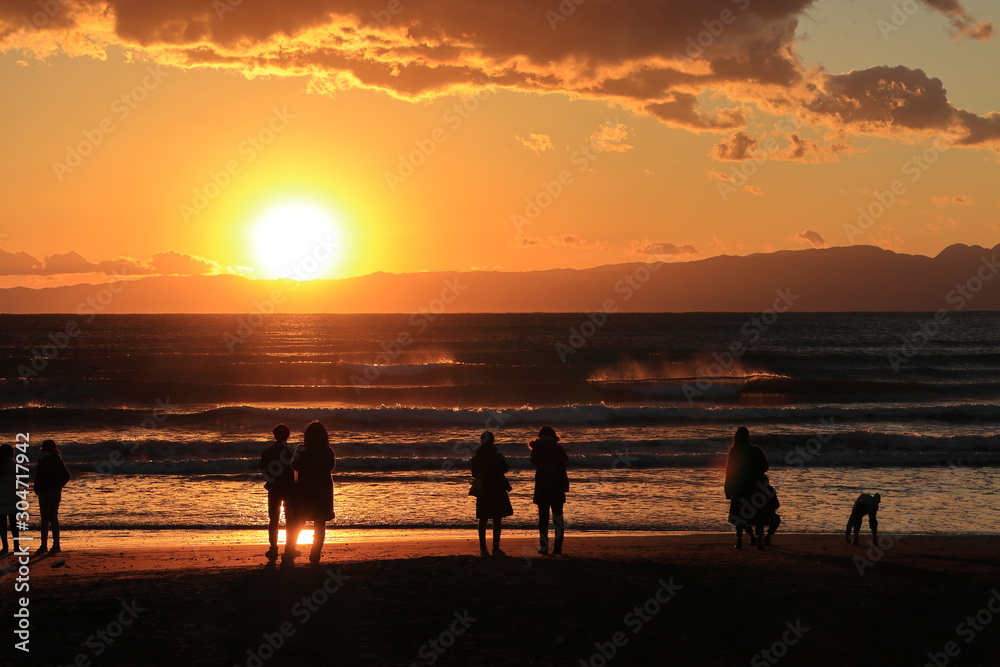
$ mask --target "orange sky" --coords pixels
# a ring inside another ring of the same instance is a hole
[[[579,268],[642,259],[686,260],[798,247],[867,244],[931,256],[953,242],[992,246],[998,241],[1000,124],[1000,48],[993,33],[1000,7],[989,1],[924,0],[893,16],[893,4],[826,0],[666,2],[632,13],[629,1],[589,0],[561,13],[559,2],[263,2],[16,2],[0,1],[0,81],[3,91],[0,246],[0,286],[74,283],[109,275],[238,272],[259,278],[282,274],[264,255],[270,245],[295,268],[318,247],[280,214],[263,252],[253,230],[273,207],[312,206],[336,229],[331,261],[310,274],[319,277],[430,270]],[[876,214],[858,224],[859,206]]]

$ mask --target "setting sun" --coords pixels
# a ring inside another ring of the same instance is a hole
[[[330,277],[331,270],[341,261],[342,236],[338,220],[330,211],[318,205],[304,202],[291,202],[273,206],[265,210],[254,222],[251,232],[251,245],[255,265],[266,278],[290,278],[298,280],[308,280]]]

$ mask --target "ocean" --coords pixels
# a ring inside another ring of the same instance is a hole
[[[770,479],[780,498],[783,532],[843,531],[853,499],[861,492],[882,493],[881,530],[886,534],[1000,533],[1000,314],[968,312],[937,319],[930,313],[765,313],[630,314],[206,315],[0,315],[4,379],[0,423],[8,441],[29,433],[34,461],[42,439],[55,439],[74,476],[64,492],[61,516],[65,530],[246,530],[266,527],[266,496],[256,464],[275,423],[287,423],[297,444],[307,423],[316,418],[328,426],[337,458],[334,529],[462,528],[475,524],[467,463],[482,430],[491,429],[509,463],[515,513],[506,524],[530,529],[535,517],[528,443],[546,423],[556,428],[569,455],[571,488],[566,507],[568,530],[729,531],[722,481],[727,449],[737,426],[747,426],[771,464]]]

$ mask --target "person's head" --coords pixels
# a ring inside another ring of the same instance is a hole
[[[277,442],[282,443],[286,442],[290,436],[290,429],[286,425],[282,423],[274,427],[273,432],[274,437]]]
[[[875,493],[873,497],[876,504],[879,504],[881,500],[881,496],[880,493]]]
[[[550,426],[547,425],[540,428],[538,436],[538,439],[542,440],[546,440],[557,441],[560,439],[557,435],[554,429]]]
[[[484,431],[480,437],[480,444],[483,446],[490,446],[495,444],[495,438],[493,433],[489,431]]]
[[[44,440],[41,446],[41,451],[44,453],[53,453],[57,452],[56,444],[52,439]]]
[[[329,440],[329,435],[327,430],[320,421],[312,421],[306,428],[304,432],[304,444],[308,446],[319,446],[330,447]]]
[[[9,444],[0,445],[0,462],[5,462],[13,460],[14,456],[14,451],[13,447]]]
[[[750,446],[750,436],[747,427],[742,427],[738,427],[734,435],[732,447]]]

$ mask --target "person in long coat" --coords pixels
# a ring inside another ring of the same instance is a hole
[[[326,522],[334,518],[333,499],[334,488],[331,473],[336,467],[336,456],[329,442],[329,434],[321,422],[313,421],[305,428],[303,442],[296,449],[291,465],[295,473],[295,484],[292,503],[293,508],[291,525],[287,527],[288,535],[282,560],[287,563],[293,561],[298,535],[306,522],[312,522],[314,534],[309,561],[318,564],[325,538]]]
[[[493,521],[493,556],[505,555],[500,546],[503,517],[513,516],[513,510],[508,494],[510,487],[504,474],[510,469],[505,459],[497,449],[493,432],[487,431],[481,434],[480,443],[471,460],[471,471],[475,480],[474,485],[476,496],[476,511],[480,549],[481,555],[489,555],[486,544],[486,528],[489,521]]]
[[[745,525],[750,524],[755,528],[757,537],[756,543],[759,549],[764,549],[763,532],[767,509],[770,499],[765,474],[770,468],[762,449],[751,444],[749,432],[745,427],[739,427],[736,431],[728,455],[724,488],[726,498],[730,500],[729,521],[735,526],[737,537],[735,548],[742,549],[742,535]]]

